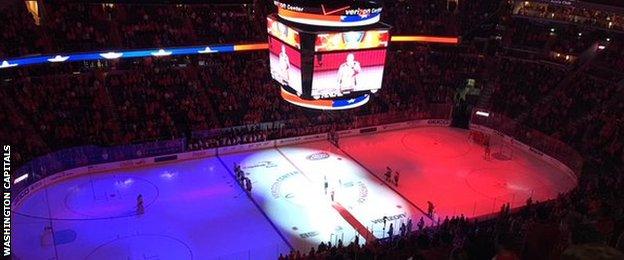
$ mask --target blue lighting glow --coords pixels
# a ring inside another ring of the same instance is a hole
[[[107,59],[117,59],[123,56],[123,53],[109,52],[105,53],[100,53],[99,55],[104,58]]]
[[[53,58],[48,59],[49,62],[63,62],[69,59],[69,56],[65,56],[57,55]]]
[[[5,68],[14,67],[18,65],[16,64],[10,64],[9,62],[5,60],[6,61],[4,61],[0,64],[0,68]]]
[[[108,60],[119,59],[149,57],[179,56],[182,55],[196,55],[216,53],[223,53],[246,50],[252,50],[254,49],[237,48],[237,46],[245,46],[241,45],[228,44],[230,45],[195,46],[185,47],[176,47],[157,49],[147,49],[120,51],[77,53],[58,54],[22,57],[5,59],[1,59],[0,69],[16,67],[21,67],[31,65],[55,63],[97,60],[110,59]]]

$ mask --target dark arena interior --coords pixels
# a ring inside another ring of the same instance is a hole
[[[4,0],[0,2],[0,140],[3,150],[3,256],[23,260],[54,259],[349,259],[624,259],[624,1],[616,0],[131,0]]]

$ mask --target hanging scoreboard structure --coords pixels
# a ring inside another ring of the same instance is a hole
[[[277,14],[270,15],[267,19],[267,30],[269,37],[269,55],[271,76],[281,89],[281,96],[287,101],[296,105],[314,109],[330,110],[349,109],[366,104],[373,94],[381,89],[387,49],[390,39],[390,26],[380,22],[381,4],[376,1],[325,1],[283,0],[274,2],[278,10]]]

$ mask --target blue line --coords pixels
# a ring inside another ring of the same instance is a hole
[[[293,247],[275,225],[268,216],[262,209],[255,201],[251,195],[251,194],[244,191],[252,202],[267,220],[278,234],[288,246],[292,252],[293,251],[294,251]],[[232,178],[234,179],[235,183],[238,183],[234,175],[224,162],[219,155],[216,155],[216,157]]]

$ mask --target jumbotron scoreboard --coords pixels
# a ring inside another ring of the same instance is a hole
[[[281,96],[287,101],[296,105],[314,109],[333,110],[354,108],[366,104],[373,94],[381,89],[387,49],[390,41],[390,26],[380,22],[382,9],[379,1],[339,1],[281,0],[273,2],[277,6],[278,12],[267,17],[267,27],[269,46],[269,55],[271,76],[281,89]]]

